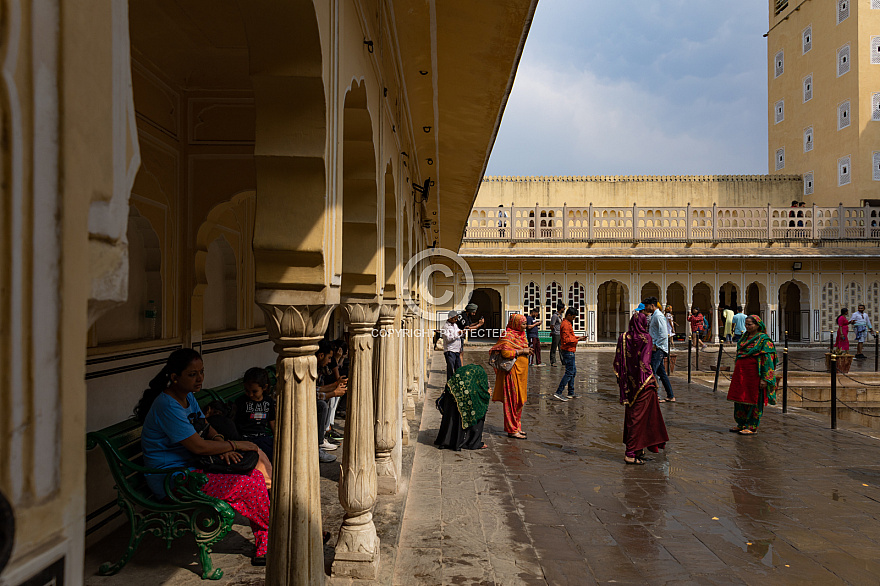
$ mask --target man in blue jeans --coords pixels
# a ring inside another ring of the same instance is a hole
[[[578,398],[574,391],[574,378],[576,374],[575,355],[577,345],[579,341],[586,341],[586,336],[579,337],[574,334],[573,327],[573,320],[579,311],[574,307],[570,307],[565,314],[565,318],[562,322],[560,328],[560,348],[561,360],[565,368],[565,372],[560,382],[556,392],[551,398],[564,402],[570,399]],[[566,386],[568,386],[568,397],[563,395]]]
[[[668,340],[668,323],[664,315],[658,306],[659,302],[656,297],[649,297],[643,300],[645,314],[649,314],[649,333],[653,341],[653,348],[651,362],[652,369],[656,378],[663,385],[667,396],[665,402],[675,402],[673,391],[665,369],[664,362],[669,353]]]

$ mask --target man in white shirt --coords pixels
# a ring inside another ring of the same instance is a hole
[[[857,344],[857,352],[854,358],[862,360],[867,358],[862,352],[864,343],[867,338],[867,334],[869,331],[874,335],[874,331],[869,317],[865,312],[865,308],[864,304],[859,304],[857,311],[852,314],[851,318],[853,322]]]
[[[663,362],[669,353],[668,323],[665,316],[658,306],[659,302],[656,297],[647,297],[643,302],[645,312],[649,317],[649,333],[653,342],[653,348],[651,360],[651,366],[656,378],[663,385],[667,396],[665,401],[674,403],[675,399]]]
[[[461,367],[462,331],[457,322],[459,315],[457,311],[453,310],[448,312],[447,321],[442,328],[440,333],[445,345],[444,356],[446,360],[447,370],[447,381],[451,379],[457,369]]]

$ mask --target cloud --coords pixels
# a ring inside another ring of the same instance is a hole
[[[766,78],[763,40],[744,43],[743,20],[755,14],[744,10],[693,11],[691,3],[673,2],[660,14],[655,6],[621,22],[621,4],[636,6],[631,2],[615,3],[617,8],[597,11],[595,4],[550,1],[542,14],[540,5],[487,171],[498,175],[667,174],[746,174],[767,172],[767,123]],[[575,23],[584,23],[580,35],[569,34],[578,27]],[[761,26],[751,22],[752,33]]]

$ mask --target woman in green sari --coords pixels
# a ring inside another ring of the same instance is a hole
[[[729,430],[744,435],[756,435],[765,404],[776,405],[776,377],[775,370],[777,362],[776,348],[766,333],[766,326],[757,315],[746,317],[745,324],[746,331],[738,342],[735,366],[727,398],[735,402],[734,417],[737,425]]]
[[[447,382],[444,392],[437,401],[437,406],[443,415],[435,444],[441,449],[450,449],[459,452],[462,448],[472,450],[487,448],[482,439],[482,435],[486,413],[490,399],[487,374],[482,366],[471,364],[457,369],[451,379]]]

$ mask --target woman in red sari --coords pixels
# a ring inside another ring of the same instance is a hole
[[[775,346],[766,333],[766,326],[756,314],[745,318],[745,331],[737,345],[736,359],[727,399],[735,402],[734,417],[737,425],[729,430],[744,435],[756,435],[765,404],[775,405],[776,376],[775,372],[777,357]]]
[[[509,437],[517,439],[526,439],[526,435],[521,428],[521,422],[522,410],[527,398],[527,392],[529,357],[531,349],[527,341],[525,332],[526,318],[523,314],[514,314],[510,318],[505,332],[496,345],[491,348],[490,353],[499,352],[503,360],[516,359],[510,372],[497,368],[495,369],[496,377],[492,400],[502,402],[504,413],[504,427]]]
[[[836,348],[846,351],[850,350],[849,349],[848,332],[850,323],[854,323],[848,316],[848,308],[842,308],[839,317],[837,318],[838,330],[835,344]]]
[[[668,436],[659,403],[656,382],[651,365],[653,342],[648,330],[647,317],[639,311],[631,317],[628,331],[619,337],[614,364],[614,369],[620,389],[620,401],[626,408],[623,435],[623,441],[626,445],[625,462],[629,464],[640,465],[645,464],[644,453],[645,448],[654,453],[665,448]]]

